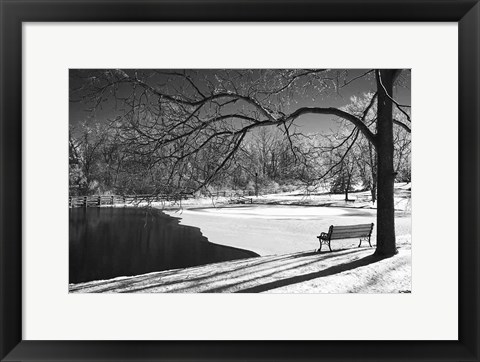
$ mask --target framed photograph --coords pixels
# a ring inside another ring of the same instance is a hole
[[[119,2],[105,1],[20,2],[1,0],[1,263],[0,361],[87,360],[283,361],[310,360],[479,360],[478,336],[479,68],[480,6],[477,1],[382,2],[268,1]]]

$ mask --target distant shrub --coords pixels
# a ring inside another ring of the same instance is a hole
[[[280,190],[280,186],[277,182],[273,181],[266,181],[262,187],[262,193],[274,193],[279,191]]]
[[[255,191],[255,182],[253,181],[249,181],[246,186],[245,189],[247,191]]]

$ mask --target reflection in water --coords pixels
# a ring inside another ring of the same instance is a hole
[[[187,226],[179,224],[179,219],[169,216],[158,210],[131,208],[71,208],[69,214],[69,283],[75,283],[124,276],[136,275],[156,271],[187,267],[217,262],[253,257],[258,255],[250,251],[210,243],[202,234],[199,228]]]

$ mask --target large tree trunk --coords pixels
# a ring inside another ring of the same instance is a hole
[[[381,256],[390,256],[396,253],[395,227],[394,216],[394,180],[395,176],[393,166],[393,156],[394,152],[393,141],[393,123],[392,108],[393,104],[388,95],[392,96],[393,82],[396,74],[396,70],[378,70],[377,75],[378,107],[377,136],[378,167],[377,174],[377,246],[375,254]]]
[[[372,180],[371,187],[371,192],[372,202],[374,205],[376,201],[377,189],[377,157],[375,152],[377,152],[373,149],[372,143],[368,143],[370,162],[370,168]]]

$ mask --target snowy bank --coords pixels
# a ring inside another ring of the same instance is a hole
[[[116,278],[104,281],[96,281],[70,285],[69,290],[73,293],[217,293],[227,292],[254,293],[260,292],[273,293],[398,293],[411,291],[411,255],[410,240],[404,237],[399,243],[399,253],[391,258],[379,259],[372,257],[374,249],[368,247],[345,249],[333,252],[317,253],[309,251],[282,255],[266,256],[212,264],[202,266],[151,273],[137,276]]]

